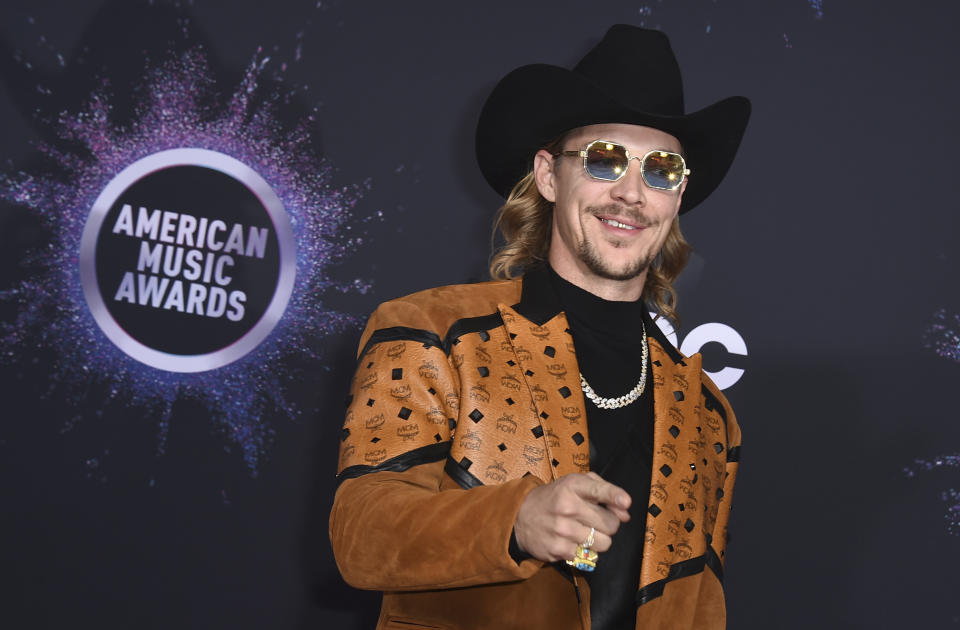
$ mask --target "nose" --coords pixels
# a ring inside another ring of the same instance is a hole
[[[610,191],[612,196],[623,203],[630,205],[637,205],[641,206],[645,205],[647,191],[645,182],[643,180],[641,170],[639,157],[632,157],[628,163],[627,171],[621,179],[614,183]],[[638,160],[637,164],[632,163],[634,159]]]

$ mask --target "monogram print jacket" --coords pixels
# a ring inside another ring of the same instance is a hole
[[[330,536],[340,572],[351,586],[385,592],[378,628],[456,628],[589,629],[589,587],[576,570],[531,559],[517,563],[507,550],[518,508],[531,488],[571,473],[589,471],[589,434],[575,350],[566,319],[543,271],[531,271],[521,280],[441,287],[385,303],[374,312],[363,334],[340,443],[338,489],[330,519]],[[655,328],[649,336],[654,394],[654,455],[640,583],[636,585],[637,629],[650,630],[720,629],[726,627],[722,582],[727,523],[739,452],[740,432],[733,413],[721,392],[702,372],[700,356],[683,357]]]

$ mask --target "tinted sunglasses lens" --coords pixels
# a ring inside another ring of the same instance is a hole
[[[653,188],[672,190],[678,187],[682,181],[685,168],[684,160],[679,154],[661,151],[654,151],[646,155],[643,161],[643,177],[647,184]]]
[[[601,141],[596,141],[587,146],[584,165],[588,174],[597,179],[615,181],[622,177],[627,167],[626,148],[620,145]]]

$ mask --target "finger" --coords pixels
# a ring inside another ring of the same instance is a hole
[[[627,494],[629,501],[626,507],[621,507],[615,503],[606,503],[602,505],[611,510],[618,519],[622,522],[626,522],[630,520],[630,515],[628,511],[630,504],[632,504],[632,498]],[[603,478],[593,471],[590,471],[584,474],[584,475],[596,481],[603,482]]]
[[[612,537],[606,535],[601,533],[595,533],[595,544],[591,548],[599,553],[603,553],[609,550],[612,544]]]
[[[618,531],[621,521],[617,515],[607,508],[584,501],[581,506],[581,510],[576,517],[580,524],[588,529],[593,526],[597,531],[610,536],[614,535]]]
[[[615,515],[617,519],[621,522],[626,522],[630,520],[630,515],[628,511],[624,509],[614,506],[606,505],[605,508]]]
[[[563,518],[559,520],[548,534],[548,537],[556,541],[563,541],[562,545],[567,546],[571,543],[586,546],[592,527],[594,531],[593,546],[599,541],[608,541],[619,525],[618,521],[611,515],[607,515],[613,526],[612,530],[605,530],[595,522],[583,522],[574,518]]]
[[[610,547],[612,543],[612,537],[594,528],[593,545],[588,545],[586,544],[590,535],[591,528],[587,527],[582,528],[583,535],[579,542],[581,544],[600,553],[607,551]]]
[[[631,498],[629,494],[621,488],[604,480],[591,471],[583,475],[579,475],[572,483],[572,489],[581,497],[595,504],[602,504],[619,507],[625,510],[630,508]]]

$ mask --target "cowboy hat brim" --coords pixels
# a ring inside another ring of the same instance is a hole
[[[507,75],[496,85],[481,111],[476,134],[476,154],[481,171],[489,184],[503,197],[507,197],[515,184],[530,171],[536,151],[572,129],[594,124],[623,123],[653,127],[673,135],[681,142],[690,173],[679,212],[684,213],[703,201],[720,183],[731,165],[744,133],[751,109],[749,100],[740,96],[730,97],[693,113],[678,115],[665,115],[636,110],[619,100],[594,81],[573,70],[546,64],[533,64],[518,68]]]

